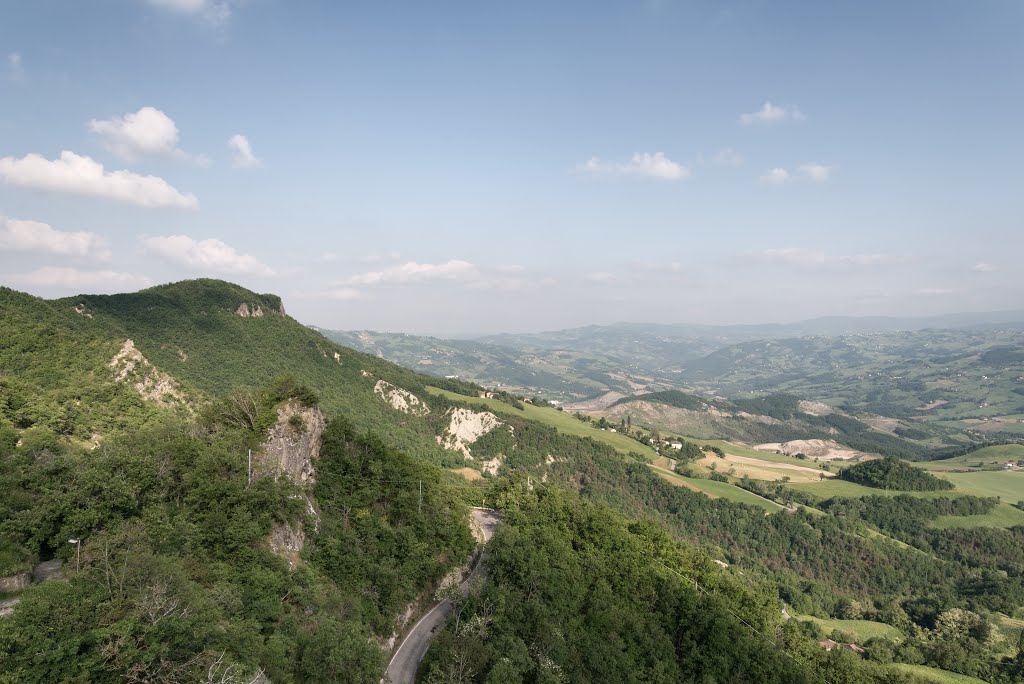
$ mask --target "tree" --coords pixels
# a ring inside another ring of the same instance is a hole
[[[383,653],[369,641],[367,634],[356,623],[342,622],[329,618],[314,629],[311,637],[303,650],[301,660],[302,669],[307,681],[311,683],[322,684],[343,681],[355,684],[376,684],[384,664]]]

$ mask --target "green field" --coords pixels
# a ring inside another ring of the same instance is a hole
[[[977,467],[980,463],[982,468],[1000,467],[1007,462],[1013,462],[1024,459],[1024,445],[1016,444],[990,446],[983,448],[966,455],[953,458],[915,464],[927,470],[934,471],[939,471]]]
[[[941,516],[932,521],[929,526],[942,529],[984,527],[992,527],[1009,528],[1024,525],[1024,511],[1002,502],[988,514],[967,516]]]
[[[759,507],[770,513],[786,509],[783,506],[729,483],[697,478],[686,477],[654,467],[655,472],[666,480],[680,486],[688,485],[714,498],[720,498],[730,501]]]
[[[932,522],[932,527],[943,529],[981,527],[998,527],[1005,528],[1024,525],[1024,512],[1005,502],[1024,499],[1024,473],[1010,473],[998,471],[982,471],[975,473],[939,473],[944,477],[954,482],[956,489],[952,491],[914,492],[905,492],[872,488],[843,480],[833,479],[813,483],[791,484],[787,487],[824,500],[833,497],[895,496],[902,494],[924,498],[965,495],[988,496],[1001,496],[1004,502],[1000,504],[988,514],[971,516],[941,516]]]
[[[1014,503],[1024,500],[1024,471],[1000,471],[985,471],[962,473],[939,473],[940,476],[954,483],[957,491],[978,496],[998,496],[1003,502]]]
[[[585,423],[575,418],[570,414],[551,408],[536,406],[524,402],[524,410],[521,411],[507,403],[494,399],[471,397],[428,386],[428,392],[459,402],[476,405],[483,404],[494,412],[531,419],[550,426],[565,434],[591,438],[614,448],[623,454],[638,453],[652,460],[658,456],[652,448],[622,434],[599,429],[589,423]]]
[[[843,480],[832,478],[819,482],[792,484],[786,485],[791,489],[809,494],[823,500],[834,497],[840,497],[857,498],[867,496],[895,496],[903,494],[924,498],[933,498],[957,496],[958,491],[939,491],[909,492],[874,488]]]
[[[848,635],[854,643],[861,643],[873,638],[883,638],[895,641],[902,640],[905,636],[899,629],[884,623],[865,620],[853,620],[827,619],[806,615],[794,615],[795,619],[812,622],[820,626],[827,635],[836,630]]]
[[[972,677],[934,668],[919,665],[899,664],[892,664],[889,667],[896,671],[902,672],[917,677],[919,681],[931,684],[987,684],[982,680]]]

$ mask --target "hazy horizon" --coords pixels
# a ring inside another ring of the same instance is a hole
[[[90,5],[47,0],[8,8],[0,39],[0,284],[48,297],[130,290],[183,278],[216,277],[282,296],[295,318],[325,328],[458,336],[560,329],[625,320],[713,325],[800,321],[823,316],[915,316],[1014,309],[1024,294],[1016,266],[1024,245],[1024,142],[1019,123],[1024,93],[1009,86],[1024,69],[1020,3],[909,2],[856,4],[717,2],[528,3],[505,6],[399,4],[392,6],[221,0],[119,0]]]

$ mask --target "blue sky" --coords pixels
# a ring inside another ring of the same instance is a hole
[[[214,276],[282,295],[295,318],[321,326],[451,334],[547,329],[620,320],[717,323],[785,321],[820,315],[910,314],[1019,308],[1024,285],[1017,269],[1024,244],[1024,40],[1024,4],[1013,0],[890,2],[285,2],[281,0],[39,0],[5,7],[0,35],[0,283],[44,296],[123,291],[186,278]]]

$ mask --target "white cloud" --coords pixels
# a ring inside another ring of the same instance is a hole
[[[631,175],[669,180],[684,180],[689,178],[692,174],[690,169],[669,159],[661,152],[653,153],[637,153],[632,156],[629,161],[622,163],[606,161],[596,157],[577,165],[576,171],[599,175]]]
[[[60,231],[47,224],[34,221],[13,219],[0,215],[0,250],[19,251],[36,251],[59,255],[78,257],[88,257],[104,260],[111,258],[111,252],[105,240],[97,234],[83,231],[73,232]]]
[[[806,117],[797,106],[778,106],[767,100],[758,111],[741,114],[739,120],[744,125],[781,123],[785,121],[804,121]]]
[[[794,247],[766,249],[758,252],[748,252],[745,256],[763,262],[805,268],[812,268],[861,267],[866,268],[900,264],[907,262],[907,256],[877,253],[844,255],[830,255],[821,250]]]
[[[318,257],[314,259],[314,263],[331,263],[337,261],[338,255],[333,252],[328,251],[323,253]]]
[[[831,167],[811,162],[800,165],[799,169],[810,181],[821,183],[827,181],[831,172]]]
[[[214,27],[222,26],[230,19],[232,11],[230,0],[144,0],[151,6],[175,14],[196,19],[209,26]]]
[[[256,157],[248,140],[244,135],[236,134],[229,139],[228,144],[233,152],[233,162],[235,167],[240,168],[255,168],[262,165],[262,160]]]
[[[365,286],[390,285],[400,285],[430,281],[445,280],[468,280],[475,279],[480,275],[476,266],[469,262],[461,260],[450,260],[443,263],[432,264],[428,263],[418,263],[413,261],[376,271],[372,271],[354,275],[344,280],[341,284],[350,286],[354,285]]]
[[[518,264],[504,264],[496,267],[496,270],[500,273],[508,275],[520,274],[526,271],[526,267]]]
[[[31,153],[20,159],[9,157],[0,158],[0,177],[9,184],[21,187],[109,199],[148,208],[175,208],[198,209],[198,201],[194,194],[183,194],[161,178],[154,176],[144,176],[125,170],[107,172],[101,164],[86,156],[81,156],[69,151],[63,151],[58,159],[50,161],[38,154]]]
[[[15,52],[7,55],[7,71],[8,79],[13,82],[20,82],[24,80],[25,74],[21,53]]]
[[[275,272],[268,266],[251,255],[240,253],[232,247],[220,240],[211,238],[199,241],[184,235],[145,237],[142,241],[147,251],[158,255],[171,262],[200,271],[207,272],[261,276],[274,276]]]
[[[791,177],[789,173],[786,169],[779,167],[771,169],[760,177],[760,182],[773,185],[782,185],[789,181]]]
[[[719,166],[726,166],[737,167],[742,166],[745,160],[743,156],[735,150],[731,148],[723,148],[716,153],[711,159],[713,163]]]
[[[971,270],[975,272],[985,273],[988,272],[994,272],[998,270],[998,268],[991,264],[983,262],[979,262],[972,266]]]
[[[924,296],[942,296],[954,294],[954,290],[937,287],[926,287],[915,290],[914,294]]]
[[[128,273],[109,270],[84,270],[75,268],[55,267],[50,266],[40,268],[25,274],[11,276],[14,282],[37,286],[71,288],[87,288],[91,291],[122,291],[138,289],[149,286],[152,282],[147,277]]]
[[[343,287],[328,291],[327,296],[328,298],[340,301],[350,301],[363,298],[363,294],[359,291],[350,287]]]
[[[136,112],[126,114],[122,117],[115,116],[105,120],[90,120],[87,125],[90,131],[98,135],[106,148],[119,157],[129,162],[133,162],[144,156],[160,156],[194,160],[201,165],[209,164],[205,156],[192,157],[178,147],[179,131],[174,121],[162,111],[147,105]]]
[[[760,177],[760,181],[767,184],[777,185],[781,185],[796,179],[804,179],[816,183],[825,183],[829,178],[831,173],[832,167],[812,162],[808,162],[799,166],[798,169],[800,175],[796,176],[785,168],[780,167],[772,168]]]

